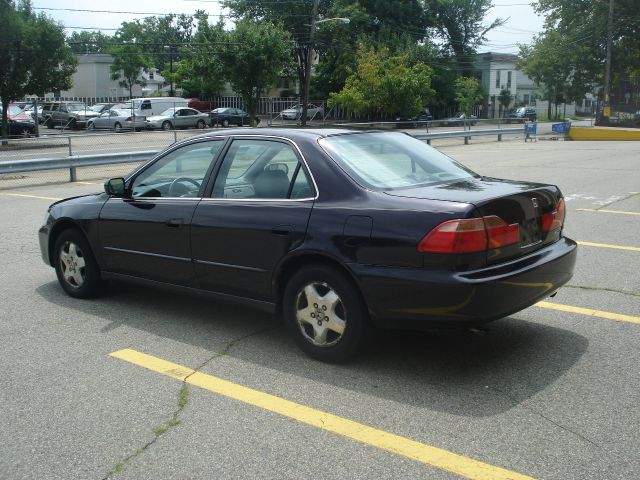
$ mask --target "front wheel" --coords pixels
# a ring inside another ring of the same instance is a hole
[[[172,129],[172,125],[171,122],[167,121],[166,121],[162,123],[162,129],[165,130],[170,130]]]
[[[225,128],[227,128],[229,125],[229,121],[228,119],[224,119],[222,122],[222,126]]]
[[[62,232],[57,239],[54,248],[54,264],[59,283],[68,295],[78,298],[89,298],[98,294],[102,283],[98,266],[88,242],[78,230],[69,229]]]
[[[337,270],[321,265],[305,267],[294,275],[286,286],[283,298],[283,312],[288,329],[298,346],[308,355],[318,360],[331,363],[348,361],[354,357],[362,346],[369,328],[369,320],[366,307],[355,285],[348,277]]]

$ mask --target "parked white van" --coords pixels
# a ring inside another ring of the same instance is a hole
[[[122,109],[128,110],[132,108],[134,116],[147,117],[158,115],[170,108],[174,108],[187,107],[189,102],[187,99],[179,97],[147,97],[143,98],[135,98],[125,103],[126,107]]]

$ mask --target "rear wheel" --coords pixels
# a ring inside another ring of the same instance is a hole
[[[89,298],[94,296],[99,292],[102,282],[99,269],[89,245],[85,238],[78,230],[69,229],[62,232],[57,239],[54,248],[54,264],[59,283],[68,295],[78,298]]]
[[[122,131],[122,127],[120,123],[116,122],[114,125],[113,130],[114,132],[118,133]]]
[[[294,274],[285,288],[283,299],[283,310],[288,329],[298,346],[307,354],[316,359],[327,362],[343,362],[352,359],[358,352],[364,341],[370,325],[366,307],[356,287],[351,280],[338,270],[321,265],[306,267]]]
[[[222,122],[222,126],[226,128],[229,126],[229,121],[228,119],[224,119]]]
[[[200,129],[204,129],[206,125],[204,121],[202,120],[198,120],[197,125],[196,123],[196,128]]]

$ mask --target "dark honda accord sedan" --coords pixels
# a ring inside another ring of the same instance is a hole
[[[271,311],[281,311],[296,342],[308,354],[323,361],[342,361],[354,356],[371,326],[418,329],[477,325],[512,314],[556,292],[573,274],[577,244],[562,235],[566,204],[557,186],[482,177],[410,135],[397,132],[358,132],[343,130],[313,130],[257,129],[216,132],[177,143],[126,177],[107,180],[104,192],[68,199],[52,204],[38,236],[44,261],[55,268],[61,287],[72,297],[86,298],[98,293],[104,279],[126,280],[249,303]]]

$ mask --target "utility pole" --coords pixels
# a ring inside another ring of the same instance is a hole
[[[610,93],[611,71],[611,64],[613,28],[614,0],[609,0],[609,6],[607,28],[607,39],[606,62],[606,66],[604,84],[604,99],[603,116],[610,117]]]
[[[309,97],[309,93],[311,70],[313,60],[315,56],[314,47],[315,32],[316,26],[316,21],[318,13],[318,6],[319,0],[313,0],[313,9],[311,21],[309,40],[309,44],[305,74],[301,115],[301,125],[306,126]]]

